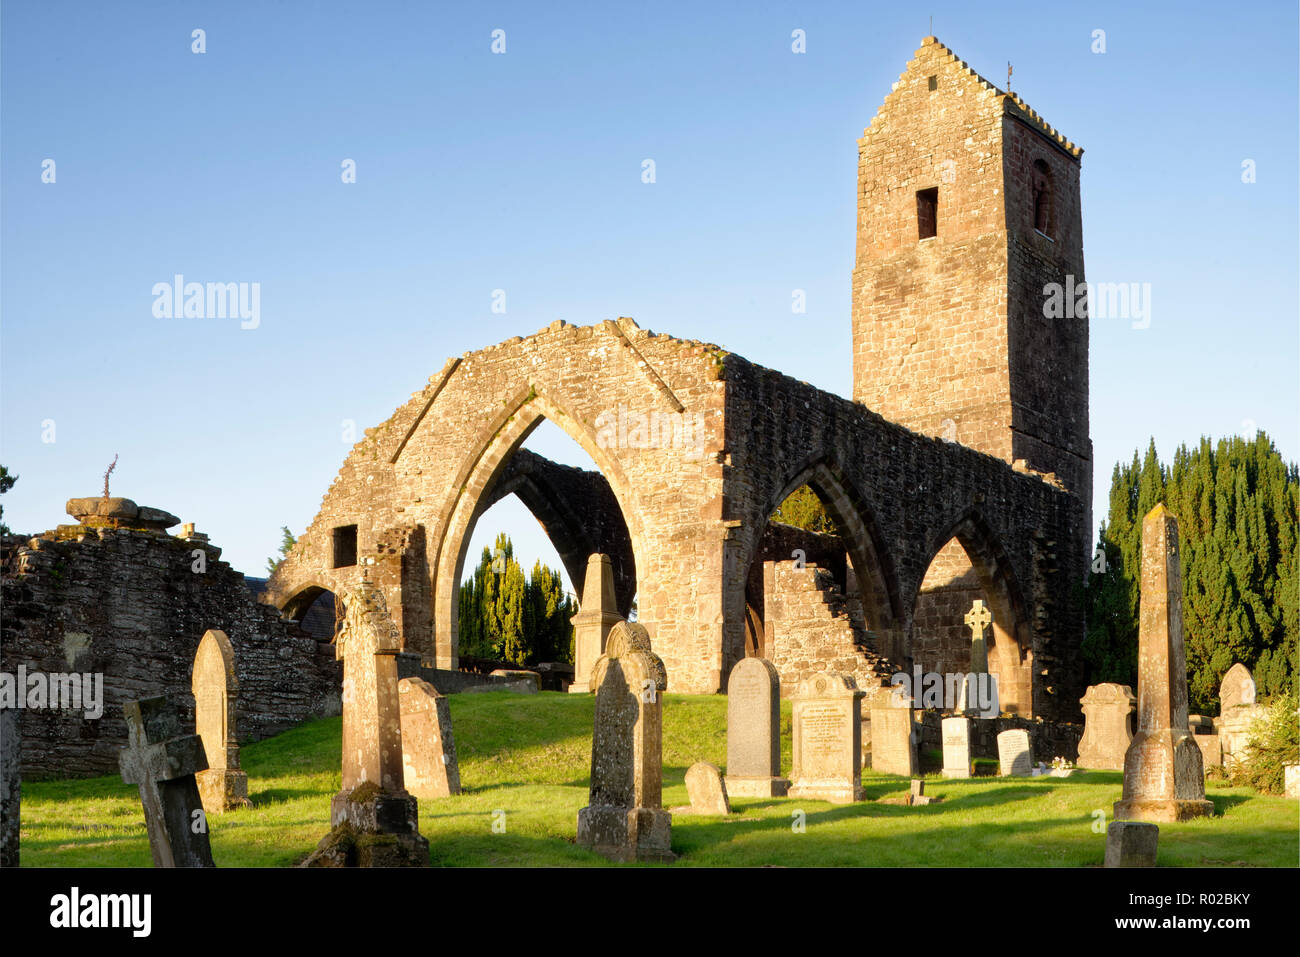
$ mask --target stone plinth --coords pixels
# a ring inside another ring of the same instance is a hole
[[[1104,864],[1106,868],[1125,867],[1156,867],[1159,827],[1151,823],[1116,820],[1108,824]]]

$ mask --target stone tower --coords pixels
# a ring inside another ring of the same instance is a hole
[[[1088,550],[1092,457],[1088,423],[1088,319],[1044,317],[1044,286],[1059,282],[1066,291],[1084,280],[1080,204],[1080,149],[1048,125],[1017,96],[994,88],[933,37],[926,37],[859,141],[858,221],[852,302],[855,400],[914,431],[955,441],[1010,462],[1023,459],[1030,469],[1052,473],[1085,503],[1087,519],[1079,542]]]

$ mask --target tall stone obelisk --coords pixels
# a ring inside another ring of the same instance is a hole
[[[1125,756],[1122,799],[1113,806],[1115,819],[1167,822],[1213,814],[1213,803],[1205,799],[1203,757],[1188,727],[1188,694],[1182,626],[1182,594],[1178,522],[1162,503],[1157,505],[1143,520],[1139,633],[1138,728]]]

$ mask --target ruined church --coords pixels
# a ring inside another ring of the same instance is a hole
[[[406,650],[445,670],[458,666],[457,593],[474,524],[493,503],[513,492],[541,522],[579,591],[590,555],[609,555],[617,613],[637,612],[666,668],[670,692],[717,693],[737,660],[759,654],[775,663],[785,690],[822,668],[850,674],[870,692],[897,670],[966,671],[971,638],[962,617],[977,597],[992,611],[988,669],[999,677],[1002,711],[1054,719],[1076,718],[1082,691],[1083,587],[1090,549],[1092,456],[1088,430],[1088,320],[1044,318],[1043,289],[1049,283],[1083,282],[1079,149],[1013,93],[995,88],[933,37],[927,37],[858,141],[856,258],[852,279],[853,396],[849,399],[814,388],[715,345],[653,333],[625,317],[579,328],[558,320],[548,328],[453,358],[350,451],[311,524],[260,597],[293,620],[325,594],[355,591],[363,576],[382,589]],[[770,520],[778,505],[805,484],[821,499],[834,523],[835,535],[812,534]],[[582,446],[599,471],[561,466],[520,447],[545,418]],[[696,423],[691,442],[631,442],[607,426],[621,410],[662,422]]]

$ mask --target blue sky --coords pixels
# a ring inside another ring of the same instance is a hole
[[[652,330],[707,340],[838,394],[850,393],[849,303],[854,234],[857,139],[929,28],[928,15],[891,4],[441,4],[4,2],[0,9],[0,401],[0,460],[21,478],[2,503],[12,528],[38,532],[63,522],[66,498],[97,494],[114,453],[113,491],[198,523],[239,570],[259,575],[285,524],[298,533],[309,523],[346,452],[345,419],[359,431],[383,420],[451,356],[540,329],[558,317],[579,325],[627,314]],[[1295,3],[1161,5],[932,4],[935,35],[999,87],[1014,62],[1013,88],[1085,151],[1081,184],[1088,279],[1152,284],[1151,327],[1094,318],[1091,333],[1091,419],[1100,520],[1113,464],[1153,437],[1166,459],[1178,444],[1262,427],[1292,461],[1297,442],[1297,11]],[[152,288],[179,273],[189,280],[260,283],[260,322],[154,317]],[[528,565],[536,554],[558,564],[526,510],[501,504],[482,522],[479,541],[505,527]],[[537,432],[529,446],[575,465],[589,460],[554,427]],[[791,315],[793,288],[807,290],[807,314]],[[792,30],[806,31],[807,53],[791,53]],[[506,314],[491,312],[493,289],[506,290]],[[656,183],[641,183],[644,158],[656,160]],[[492,30],[505,30],[506,53],[492,54]],[[356,183],[341,183],[343,160],[356,161]],[[193,29],[205,30],[206,53],[192,53]],[[1106,31],[1106,53],[1091,52],[1095,29]],[[43,160],[55,160],[56,182],[42,183]],[[1256,183],[1241,182],[1245,159],[1255,161]]]

